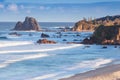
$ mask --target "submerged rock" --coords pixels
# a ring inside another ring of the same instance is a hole
[[[19,21],[19,23],[18,21],[14,29],[12,30],[34,30],[38,31],[39,29],[39,25],[35,18],[30,17],[26,17],[24,22],[23,23]]]
[[[21,36],[21,34],[19,34],[16,32],[11,32],[13,33],[9,33],[9,35]]]

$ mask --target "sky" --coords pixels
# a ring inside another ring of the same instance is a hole
[[[120,11],[119,6],[120,8],[120,0],[0,0],[0,22],[12,22],[23,21],[26,16],[30,16],[35,18],[40,22],[75,22],[80,20],[84,17],[89,18],[89,17],[96,18],[109,15],[119,15]]]
[[[9,2],[22,3],[88,3],[99,2],[103,2],[116,1],[120,1],[118,0],[0,0],[2,2]]]

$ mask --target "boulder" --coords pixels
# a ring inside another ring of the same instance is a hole
[[[41,38],[49,38],[50,36],[46,34],[42,33],[41,36]]]
[[[39,39],[37,42],[37,43],[42,44],[56,44],[56,42],[54,41],[49,40],[45,39]]]
[[[94,41],[95,40],[91,37],[89,38],[85,38],[82,42],[82,44],[94,44],[93,40]]]
[[[21,21],[17,22],[17,23],[14,29],[12,30],[26,30],[24,31],[29,30],[34,30],[38,31],[39,29],[39,25],[35,18],[30,17],[26,17],[24,22],[19,22]]]

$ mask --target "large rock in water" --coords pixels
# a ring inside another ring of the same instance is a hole
[[[34,30],[38,31],[39,29],[39,25],[35,18],[30,17],[26,17],[24,22],[23,23],[19,21],[19,23],[18,21],[14,29],[12,30]]]
[[[111,44],[116,45],[120,45],[120,26],[115,25],[117,26],[104,26],[102,25],[98,27],[95,31],[90,39],[84,39],[83,42],[85,44],[90,44],[92,43],[95,44],[93,43],[98,44],[108,44],[113,45]]]

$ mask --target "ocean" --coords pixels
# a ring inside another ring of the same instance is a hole
[[[39,22],[40,27],[43,28],[56,28],[69,27],[73,27],[74,26],[74,22]],[[12,30],[15,26],[17,22],[0,22],[0,31],[5,31],[3,30],[7,31]]]
[[[1,22],[0,25],[0,80],[58,80],[62,78],[71,76],[76,74],[81,73],[101,67],[106,66],[104,65],[116,64],[119,59],[120,55],[120,48],[114,48],[114,46],[108,46],[108,48],[103,50],[102,45],[93,45],[73,44],[67,44],[67,42],[80,42],[86,37],[90,36],[94,32],[62,32],[61,31],[62,35],[59,39],[58,36],[57,38],[58,34],[57,32],[45,32],[44,33],[49,35],[50,37],[46,39],[51,40],[53,40],[57,42],[57,44],[37,44],[36,41],[43,38],[40,36],[43,32],[29,31],[9,31],[14,27],[15,23],[6,23]],[[74,23],[40,23],[41,27],[44,28],[56,28],[60,27],[69,26],[70,27],[74,25]],[[22,36],[12,35],[8,35],[13,32],[16,32]],[[32,36],[28,35],[32,33]],[[63,40],[66,39],[66,41]]]

